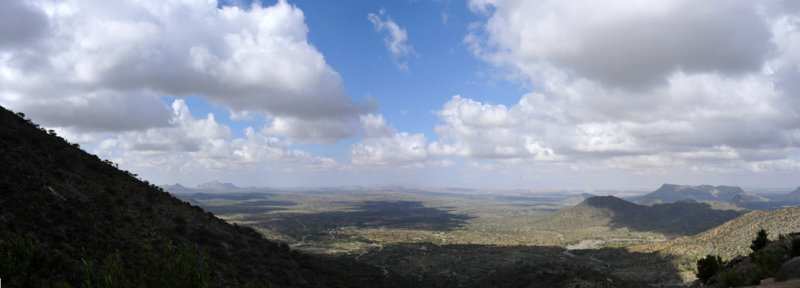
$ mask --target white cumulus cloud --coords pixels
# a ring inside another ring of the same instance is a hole
[[[212,102],[224,105],[236,113],[261,111],[288,124],[274,133],[291,138],[310,125],[334,122],[345,131],[322,135],[301,135],[302,140],[327,142],[354,136],[357,131],[358,116],[375,110],[377,103],[368,99],[360,104],[345,94],[341,76],[327,64],[323,55],[307,41],[308,30],[301,10],[281,0],[273,6],[263,7],[256,2],[244,9],[237,6],[217,7],[217,1],[145,1],[41,0],[3,2],[0,12],[14,17],[2,17],[0,36],[0,101],[14,110],[24,111],[44,124],[77,127],[89,131],[141,130],[169,125],[170,111],[157,97],[199,95]],[[322,131],[328,127],[315,127]]]
[[[437,113],[443,122],[436,130],[441,139],[431,144],[432,151],[475,158],[515,160],[529,157],[522,148],[527,139],[575,169],[592,170],[605,168],[661,171],[688,167],[710,171],[764,171],[752,167],[769,167],[773,169],[796,169],[790,157],[800,152],[800,144],[797,140],[800,124],[797,77],[800,65],[796,47],[800,38],[800,15],[784,1],[516,1],[470,0],[470,8],[486,20],[473,24],[464,41],[477,57],[530,81],[533,90],[511,106],[482,104],[470,99],[454,97]],[[487,125],[489,119],[504,119],[501,125]]]
[[[99,156],[116,162],[126,169],[140,172],[149,178],[160,179],[159,173],[168,173],[179,172],[185,179],[187,174],[213,171],[222,172],[238,171],[243,172],[278,170],[283,171],[324,171],[346,169],[346,166],[328,157],[318,157],[308,152],[291,148],[292,142],[260,133],[251,127],[245,128],[245,136],[241,138],[234,138],[229,127],[216,121],[214,114],[209,113],[205,118],[198,119],[191,114],[189,108],[183,100],[178,99],[173,102],[171,119],[168,126],[150,128],[144,131],[128,131],[115,136],[104,136],[95,133],[83,134],[99,136],[84,140]]]
[[[361,117],[361,122],[363,126],[363,131],[362,138],[359,142],[352,145],[350,151],[351,161],[355,165],[399,167],[423,167],[428,157],[426,148],[427,140],[423,134],[410,134],[406,132],[398,132],[392,127],[388,125],[382,115],[369,114]]]

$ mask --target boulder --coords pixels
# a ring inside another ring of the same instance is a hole
[[[749,257],[747,256],[742,256],[740,255],[730,260],[723,269],[723,271],[727,271],[732,269],[745,260],[749,259]]]
[[[780,274],[781,280],[786,280],[796,278],[800,278],[800,257],[795,257],[783,264],[780,270]]]

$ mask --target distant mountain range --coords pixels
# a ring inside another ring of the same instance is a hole
[[[769,199],[743,190],[742,188],[735,186],[719,186],[703,185],[695,186],[685,185],[663,184],[660,188],[642,197],[644,199],[656,199],[666,203],[690,199],[698,201],[708,201],[729,202],[740,195],[739,199],[750,202],[760,202],[769,201]]]
[[[175,193],[183,193],[201,190],[216,191],[224,191],[239,190],[244,189],[231,183],[222,183],[217,180],[198,185],[194,188],[189,188],[182,185],[180,183],[163,185],[159,186],[164,190]]]
[[[198,189],[209,190],[235,190],[242,189],[231,183],[220,183],[220,182],[216,180],[214,181],[202,184],[197,186]]]
[[[578,205],[562,210],[536,224],[546,227],[573,227],[577,229],[591,227],[602,227],[625,228],[637,231],[648,231],[657,232],[671,236],[682,236],[696,234],[721,224],[742,214],[732,210],[713,210],[709,204],[701,203],[677,202],[650,206],[638,205],[613,196],[597,196],[586,199]]]
[[[642,196],[626,198],[629,200],[640,205],[650,205],[662,203],[669,203],[681,201],[691,201],[711,203],[716,209],[747,209],[751,210],[760,209],[772,209],[783,208],[793,206],[800,204],[800,186],[795,190],[784,195],[771,195],[767,197],[743,190],[742,188],[735,186],[723,186],[701,185],[697,186],[668,184],[663,184],[660,188],[652,192]]]

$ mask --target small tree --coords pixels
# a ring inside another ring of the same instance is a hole
[[[706,282],[723,268],[724,264],[720,256],[707,255],[706,257],[701,259],[697,260],[697,271],[696,276],[700,279],[701,283],[705,284]]]
[[[752,240],[752,243],[750,247],[754,252],[760,250],[765,247],[768,243],[769,241],[767,236],[767,232],[763,229],[762,229],[758,231],[756,238]]]

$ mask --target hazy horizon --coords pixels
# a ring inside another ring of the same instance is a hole
[[[98,0],[0,2],[0,64],[0,105],[25,114],[35,122],[152,183],[195,185],[216,179],[242,186],[273,187],[314,187],[404,185],[490,189],[567,190],[571,189],[656,190],[661,184],[737,186],[769,190],[800,186],[800,2],[794,1],[525,1],[475,0],[463,1],[237,1],[115,1],[113,5]]]
[[[767,195],[788,193],[800,188],[800,186],[794,187],[775,187],[763,186],[755,187],[718,184],[692,184],[666,183],[653,187],[609,187],[535,188],[473,187],[445,186],[431,186],[397,183],[392,183],[369,185],[342,185],[320,186],[304,186],[300,185],[288,186],[272,186],[240,185],[236,183],[214,180],[194,184],[180,183],[181,182],[160,184],[159,186],[170,186],[178,184],[190,190],[192,193],[204,190],[200,186],[216,182],[220,184],[231,184],[242,190],[252,189],[279,190],[283,189],[301,191],[309,191],[329,189],[340,189],[354,192],[358,189],[362,189],[375,192],[386,192],[372,189],[390,189],[395,187],[409,189],[416,189],[436,191],[447,190],[454,192],[461,190],[466,190],[480,193],[509,192],[518,192],[538,194],[570,193],[575,194],[586,193],[595,194],[599,196],[608,195],[622,195],[626,196],[641,195],[649,193],[659,189],[662,185],[699,186],[703,185],[718,186],[732,186],[739,187],[748,192],[752,192]],[[228,191],[226,190],[216,190],[212,189],[208,191]]]

